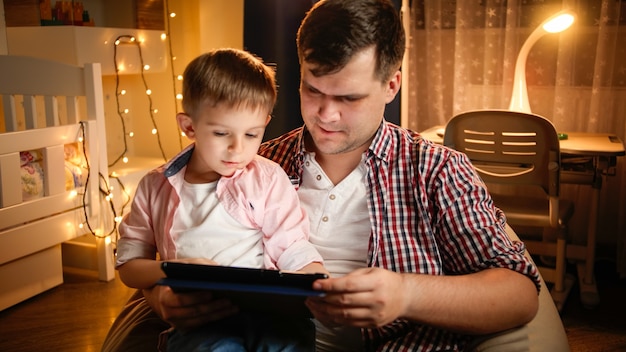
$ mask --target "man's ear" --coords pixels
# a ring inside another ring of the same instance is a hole
[[[188,138],[193,139],[195,135],[195,131],[193,127],[193,121],[192,119],[188,114],[184,113],[178,113],[176,116],[177,122],[180,129]]]
[[[387,88],[386,86],[387,92],[387,103],[390,103],[395,97],[399,91],[400,90],[401,82],[401,78],[402,76],[401,71],[397,70],[391,77],[387,82]]]

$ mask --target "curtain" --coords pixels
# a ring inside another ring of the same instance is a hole
[[[571,28],[562,33],[545,35],[532,47],[527,60],[526,75],[530,105],[533,113],[541,115],[552,121],[558,131],[611,133],[626,141],[626,2],[615,0],[459,0],[455,1],[409,0],[410,24],[408,30],[408,47],[403,87],[408,90],[402,125],[417,131],[444,124],[457,113],[478,109],[508,109],[511,96],[516,59],[522,45],[531,32],[545,19],[566,8],[575,12],[577,19]],[[618,157],[613,174],[603,178],[597,235],[598,259],[614,260],[621,276],[626,277],[626,173],[624,157]],[[561,196],[575,201],[576,211],[570,226],[570,234],[574,242],[585,243],[591,191],[590,186],[563,184]]]

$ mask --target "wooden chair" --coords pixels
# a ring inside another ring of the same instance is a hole
[[[575,280],[566,275],[566,258],[567,224],[574,211],[573,203],[559,198],[560,149],[558,136],[554,127],[550,121],[538,115],[504,110],[479,110],[458,114],[451,119],[446,126],[443,144],[467,154],[478,173],[488,186],[495,205],[505,213],[508,223],[519,233],[521,228],[543,228],[543,239],[522,238],[531,254],[555,258],[555,267],[541,266],[539,268],[545,280],[554,284],[551,294],[560,312]]]

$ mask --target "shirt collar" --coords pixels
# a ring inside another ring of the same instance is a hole
[[[378,129],[375,134],[371,144],[369,148],[370,154],[385,162],[389,162],[391,155],[391,150],[393,143],[393,138],[392,131],[390,127],[390,123],[383,119]]]
[[[167,163],[164,165],[165,170],[164,175],[167,177],[173,176],[185,167],[189,161],[195,147],[195,143],[191,143],[184,149]]]

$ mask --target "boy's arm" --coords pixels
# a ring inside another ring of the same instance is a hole
[[[152,287],[159,280],[166,277],[165,273],[161,269],[161,261],[150,259],[137,258],[129,261],[118,267],[120,278],[125,285],[133,288],[144,289]]]
[[[330,274],[328,271],[321,263],[317,262],[313,262],[309,264],[300,269],[299,271],[305,273],[322,273],[327,274],[330,278]]]
[[[129,261],[118,267],[119,274],[121,279],[124,284],[132,288],[145,289],[153,287],[156,283],[159,280],[166,277],[165,273],[161,270],[162,261],[150,259],[138,258]],[[169,261],[195,264],[210,265],[218,265],[215,261],[203,258],[189,258],[187,259],[179,259],[169,260]]]

